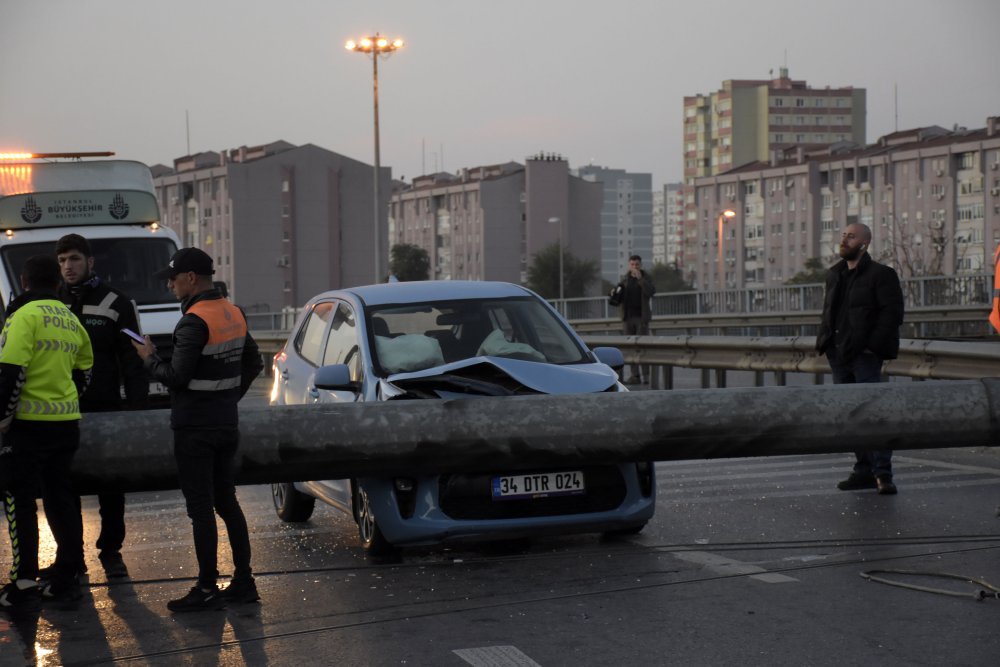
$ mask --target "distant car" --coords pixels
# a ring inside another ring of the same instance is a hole
[[[340,402],[626,391],[613,367],[624,366],[623,354],[614,347],[589,350],[550,304],[523,287],[497,282],[429,281],[382,284],[321,293],[308,302],[283,349],[275,356],[272,406]],[[569,532],[638,533],[653,515],[655,504],[654,470],[651,463],[609,465],[580,464],[569,468],[330,480],[273,484],[273,500],[278,516],[285,521],[307,521],[317,498],[354,516],[363,546],[374,554],[393,551],[396,547],[433,544],[455,539],[498,539]]]

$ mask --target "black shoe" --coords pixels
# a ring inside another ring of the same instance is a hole
[[[877,493],[881,495],[893,495],[897,494],[897,489],[892,480],[891,477],[883,476],[876,479],[877,488]]]
[[[15,610],[36,609],[40,606],[41,596],[40,587],[33,581],[25,588],[19,588],[15,582],[9,583],[0,589],[0,609]]]
[[[233,579],[229,585],[221,591],[221,595],[224,600],[229,603],[252,603],[261,600],[255,584],[255,580],[251,577],[246,579]]]
[[[122,555],[118,552],[112,552],[107,554],[103,553],[98,557],[101,563],[108,579],[127,578],[129,574],[127,567],[123,560]]]
[[[82,596],[82,591],[78,578],[74,576],[69,580],[53,579],[40,584],[41,598],[43,602],[49,603],[56,608],[67,610],[75,609]]]
[[[217,586],[213,586],[206,590],[196,585],[184,597],[167,602],[167,607],[170,611],[179,613],[206,610],[215,610],[224,608],[225,602]]]
[[[52,564],[52,565],[42,568],[38,572],[38,579],[39,583],[52,580],[55,577],[59,576],[57,564]],[[76,577],[81,578],[87,575],[88,569],[85,563],[80,566]]]
[[[870,474],[852,473],[847,479],[843,480],[837,484],[837,488],[841,490],[849,490],[872,489],[877,488],[877,483],[875,477]]]

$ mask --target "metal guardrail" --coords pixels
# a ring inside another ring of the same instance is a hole
[[[821,283],[778,287],[662,293],[653,296],[651,330],[653,334],[725,335],[742,336],[798,336],[815,335],[821,312],[824,290]],[[964,276],[910,278],[901,281],[906,305],[902,336],[909,338],[982,338],[992,333],[986,319],[991,306],[993,277],[987,273]],[[605,296],[597,296],[549,301],[581,333],[616,333],[621,330],[617,309],[610,307]],[[281,312],[247,313],[248,325],[255,335],[290,330],[301,308],[288,308]]]
[[[821,310],[760,313],[722,313],[718,314],[654,316],[650,324],[652,335],[686,334],[691,335],[777,336],[804,336],[816,334],[821,316]],[[978,305],[912,309],[905,312],[902,336],[913,338],[981,338],[993,333],[987,321],[989,307]],[[618,333],[621,329],[621,321],[616,317],[603,319],[569,320],[579,334]]]
[[[591,347],[606,346],[617,347],[622,351],[627,364],[638,364],[652,368],[650,385],[654,388],[672,388],[672,368],[677,367],[716,371],[716,386],[725,386],[725,371],[753,371],[758,373],[757,384],[763,386],[763,373],[775,373],[776,384],[783,384],[786,373],[829,374],[830,370],[826,358],[814,352],[814,336],[774,337],[697,336],[606,336],[583,334],[584,342]],[[976,379],[986,377],[1000,377],[1000,342],[966,342],[919,339],[902,339],[898,358],[884,363],[883,372],[888,375],[924,379]],[[265,367],[269,374],[269,359],[281,349],[288,335],[283,332],[257,332],[254,336],[265,358]]]
[[[822,283],[762,288],[752,288],[661,293],[654,295],[651,305],[653,317],[694,316],[719,316],[725,314],[750,314],[765,315],[773,313],[818,312],[822,309],[825,288]],[[906,311],[960,307],[989,308],[992,300],[993,275],[984,273],[958,276],[938,276],[901,279]],[[615,317],[617,309],[609,306],[607,297],[598,296],[549,301],[570,321],[610,319]]]
[[[703,369],[702,387],[710,387],[708,371],[715,371],[715,387],[726,387],[726,371],[754,371],[756,386],[764,386],[764,373],[773,373],[776,385],[784,385],[787,373],[815,374],[817,384],[822,382],[822,375],[831,373],[826,357],[815,354],[815,337],[770,337],[742,338],[722,336],[602,336],[584,335],[584,342],[591,347],[606,346],[617,347],[622,351],[627,364],[637,364],[649,367],[651,388],[673,388],[672,373],[674,367]],[[888,376],[907,377],[920,380],[935,379],[959,380],[1000,377],[1000,342],[965,342],[903,339],[897,359],[885,361],[882,372]]]

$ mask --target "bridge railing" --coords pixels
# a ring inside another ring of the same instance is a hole
[[[823,376],[831,372],[825,356],[817,355],[814,349],[815,337],[649,336],[603,336],[585,335],[584,340],[589,347],[610,346],[621,350],[627,364],[637,364],[645,367],[649,384],[653,389],[672,389],[674,368],[702,369],[702,387],[726,387],[728,373],[732,371],[754,371],[756,386],[766,386],[766,372],[773,375],[773,385],[784,386],[789,373],[811,374],[816,385],[824,382]],[[947,380],[978,379],[986,377],[1000,377],[1000,342],[967,342],[903,339],[897,359],[885,361],[882,372],[889,377],[906,377],[918,380],[936,379]]]
[[[654,316],[715,315],[726,313],[760,313],[814,311],[821,311],[824,294],[824,284],[817,283],[770,287],[659,293],[652,299],[652,312]],[[989,274],[971,274],[959,276],[936,276],[902,279],[901,283],[907,310],[948,306],[978,306],[989,307],[992,298],[993,276]],[[550,301],[568,320],[613,318],[618,309],[609,307],[605,296],[594,296]]]
[[[775,287],[660,293],[652,298],[653,321],[651,330],[656,333],[687,333],[695,335],[780,336],[813,334],[822,307],[824,287],[821,283]],[[985,314],[991,306],[993,277],[988,274],[937,276],[905,279],[901,281],[906,302],[907,324],[903,331],[904,337],[954,337],[983,336],[988,333]],[[609,306],[607,297],[595,296],[550,301],[580,333],[613,332],[620,329],[617,309]],[[301,309],[287,308],[280,312],[247,312],[249,328],[254,332],[289,331]]]

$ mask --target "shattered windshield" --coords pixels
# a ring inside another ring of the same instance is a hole
[[[531,297],[500,299],[477,299],[372,307],[367,310],[368,328],[374,335],[372,350],[373,364],[383,377],[397,373],[417,371],[477,356],[496,356],[544,363],[565,364],[589,362],[587,353],[566,330],[563,323],[542,303]]]

